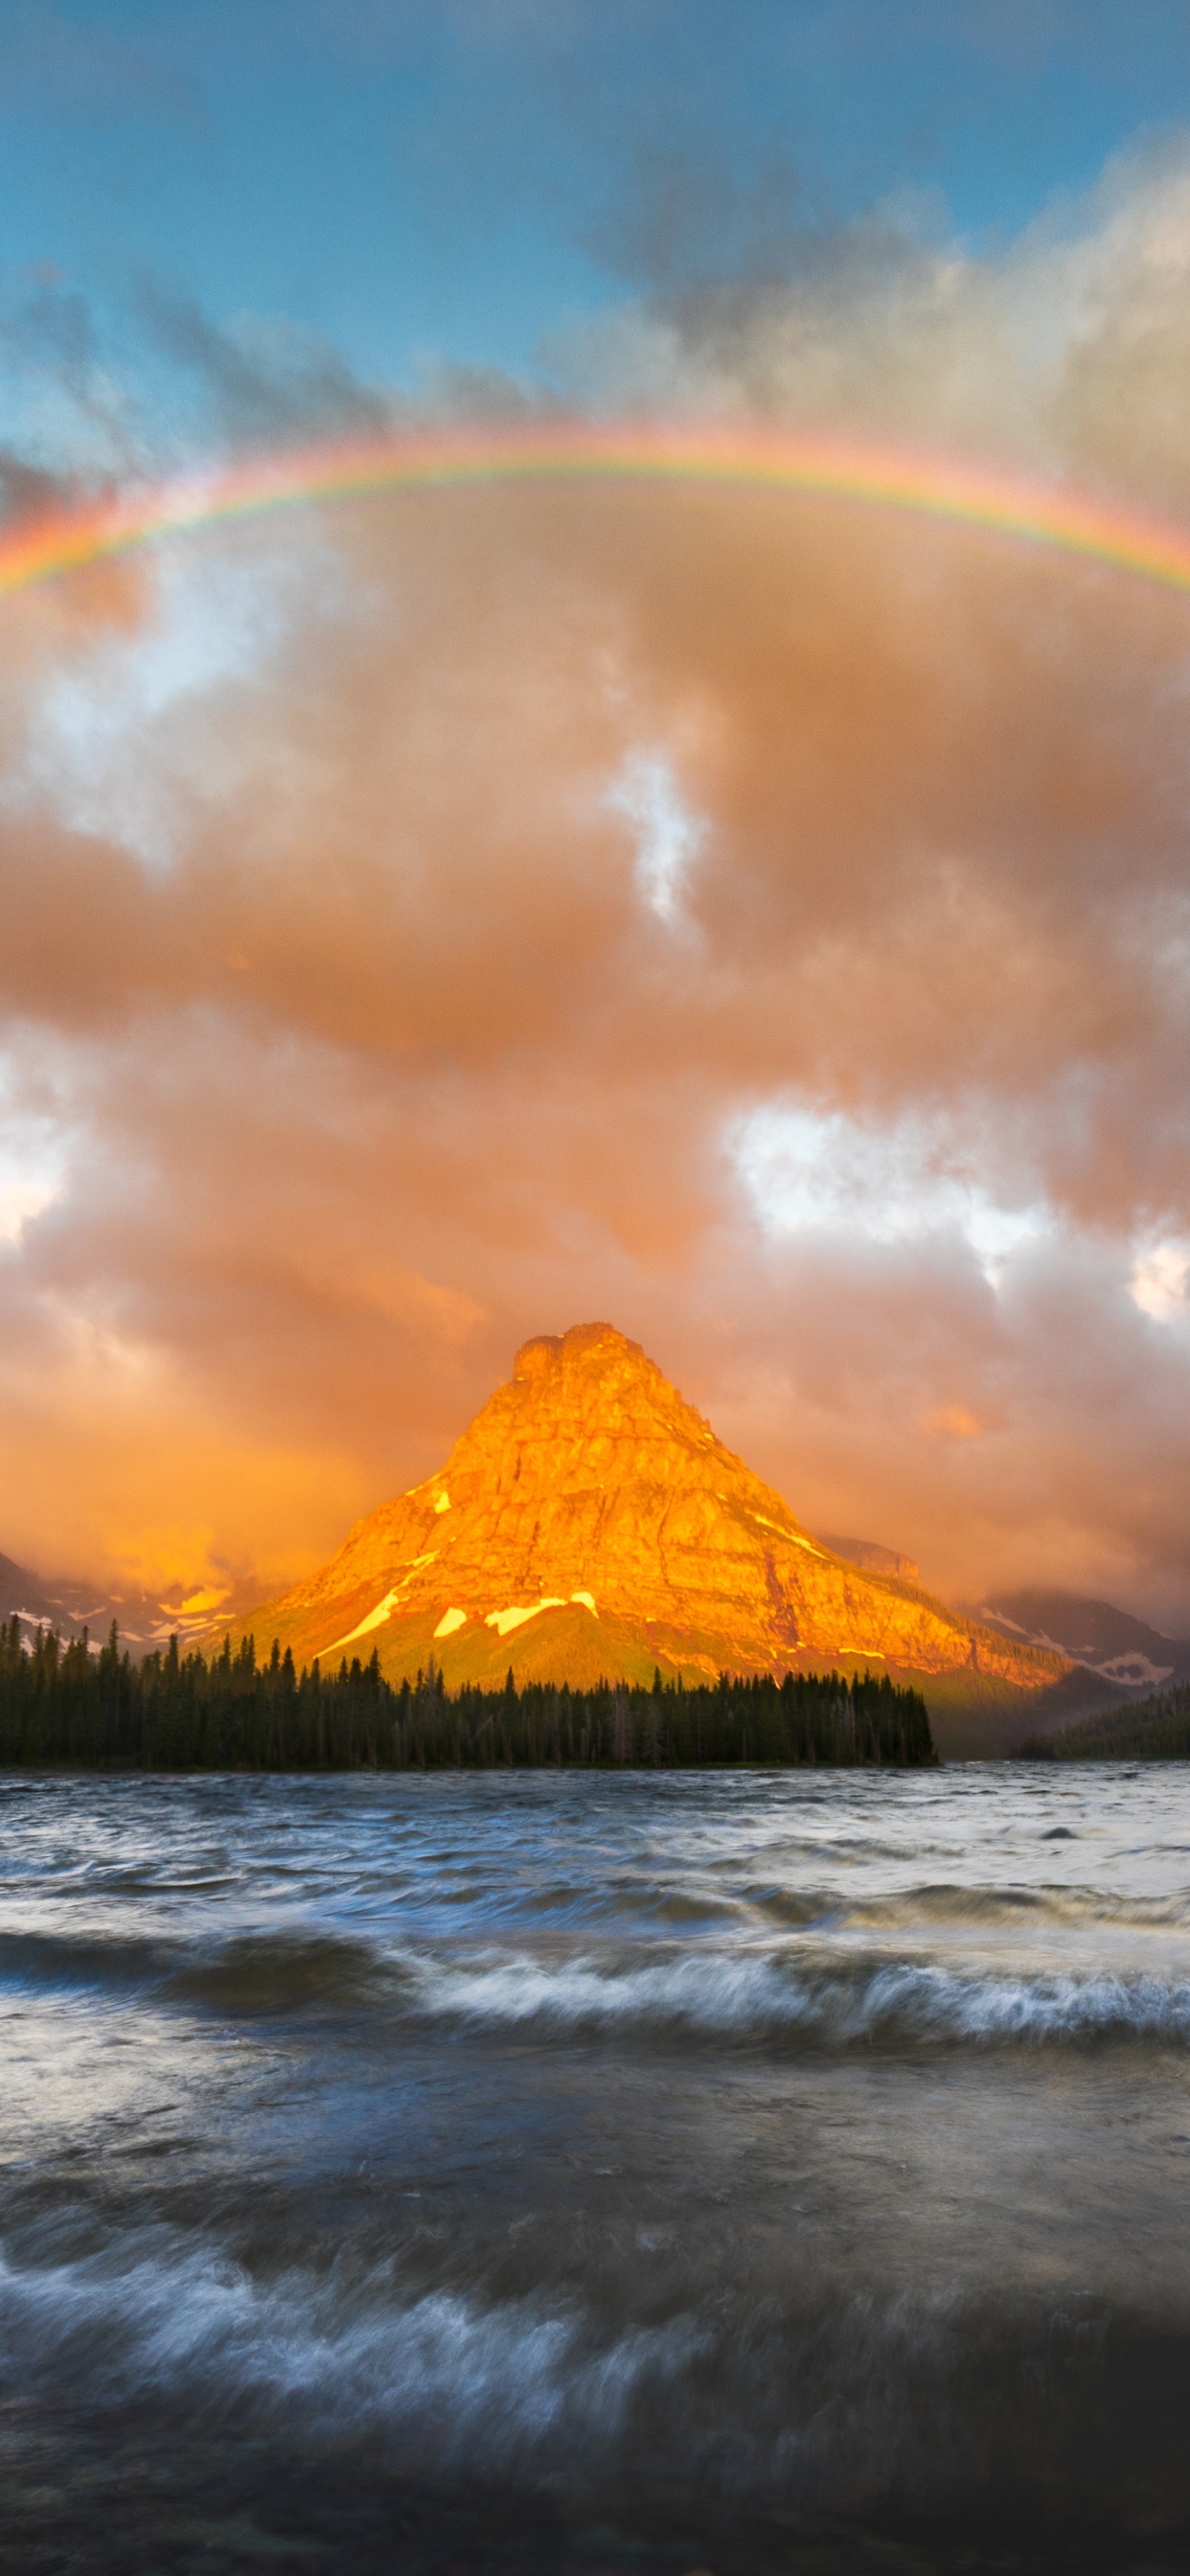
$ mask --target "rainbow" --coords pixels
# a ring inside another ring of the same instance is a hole
[[[0,592],[15,592],[188,531],[285,509],[387,493],[429,491],[481,484],[605,481],[633,484],[751,487],[860,504],[952,522],[1088,559],[1178,590],[1190,590],[1190,531],[1066,487],[842,440],[712,428],[560,424],[508,430],[451,430],[316,446],[241,462],[203,476],[176,480],[19,523],[0,539]]]

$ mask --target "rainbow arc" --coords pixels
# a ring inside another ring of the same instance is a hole
[[[981,528],[1008,539],[1079,556],[1167,587],[1190,591],[1190,530],[1068,488],[905,452],[835,439],[628,424],[605,426],[554,425],[512,430],[471,430],[328,444],[254,458],[206,476],[167,483],[21,523],[0,539],[0,592],[12,593],[190,531],[273,512],[385,493],[412,493],[486,484],[590,481],[747,487],[847,502]]]

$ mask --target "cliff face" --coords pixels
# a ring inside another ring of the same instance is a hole
[[[275,1636],[301,1663],[378,1652],[389,1676],[412,1675],[433,1653],[449,1682],[502,1679],[510,1664],[520,1676],[590,1683],[602,1674],[651,1679],[654,1668],[695,1677],[870,1662],[874,1669],[969,1680],[976,1691],[1032,1701],[1069,1671],[1062,1659],[1015,1643],[947,1609],[909,1581],[856,1568],[809,1535],[782,1499],[730,1452],[638,1346],[604,1323],[529,1341],[517,1355],[511,1382],[496,1391],[429,1482],[368,1514],[322,1572],[236,1625],[266,1654]]]

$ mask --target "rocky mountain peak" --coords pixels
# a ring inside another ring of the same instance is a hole
[[[660,1377],[660,1371],[648,1360],[641,1345],[629,1339],[610,1324],[597,1322],[572,1326],[562,1335],[539,1335],[522,1344],[513,1363],[513,1381],[544,1379],[560,1367],[564,1370],[577,1365],[589,1371],[605,1372],[635,1364],[641,1373]]]
[[[390,1676],[412,1675],[433,1656],[449,1682],[501,1680],[510,1664],[519,1676],[588,1685],[602,1676],[651,1679],[653,1670],[705,1679],[722,1670],[763,1673],[865,1664],[877,1672],[958,1677],[1033,1696],[1068,1670],[1060,1658],[1019,1646],[938,1603],[900,1573],[855,1565],[810,1534],[784,1499],[732,1453],[638,1344],[604,1321],[530,1338],[516,1354],[511,1378],[488,1399],[434,1476],[361,1520],[328,1567],[240,1624],[267,1654],[274,1636],[291,1645],[298,1663],[377,1653]]]

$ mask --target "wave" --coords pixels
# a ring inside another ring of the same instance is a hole
[[[764,1919],[793,1929],[802,1928],[838,1917],[845,1903],[837,1891],[810,1891],[782,1886],[761,1886],[750,1884],[741,1889],[741,1898],[747,1908]]]
[[[732,1895],[702,1887],[681,1888],[663,1880],[654,1883],[646,1880],[604,1883],[557,1882],[529,1892],[519,1892],[508,1910],[536,1919],[601,1924],[610,1932],[672,1926],[676,1929],[694,1929],[703,1924],[732,1924],[740,1922],[746,1910]],[[491,1879],[486,1875],[466,1897],[493,1912]],[[811,1910],[790,1918],[804,1922],[815,1918]]]
[[[1084,2505],[1097,2480],[1143,2477],[1146,2492],[1187,2508],[1184,2408],[1190,2393],[1190,2343],[1183,2325],[1158,2331],[1080,2298],[1014,2304],[991,2292],[876,2295],[839,2279],[799,2285],[775,2277],[707,2295],[691,2282],[689,2304],[661,2321],[612,2314],[574,2289],[499,2299],[451,2285],[411,2292],[392,2258],[369,2269],[294,2267],[271,2279],[160,2228],[155,2237],[38,2268],[0,2251],[0,2387],[102,2420],[131,2414],[143,2443],[154,2414],[205,2438],[325,2452],[338,2445],[437,2478],[527,2480],[616,2475],[665,2485],[689,2480],[739,2499],[892,2493],[1003,2492],[1009,2480],[1037,2479],[1051,2509],[1064,2482]],[[1137,2376],[1157,2393],[1143,2425],[1125,2401]]]
[[[178,1939],[99,1934],[9,1933],[0,1936],[0,1987],[17,1992],[92,1993],[116,2001],[150,2001],[248,2013],[288,2012],[311,2006],[347,2007],[390,1995],[397,1973],[394,1961],[373,1943],[332,1934],[243,1934],[205,1945]]]
[[[766,2046],[784,2050],[1085,2045],[1127,2041],[1177,2049],[1190,2045],[1190,1980],[1141,1972],[1042,1972],[941,1965],[918,1958],[854,1957],[844,1963],[822,1943],[817,1959],[796,1939],[774,1948],[714,1946],[710,1939],[642,1961],[625,1953],[545,1955],[538,1949],[414,1947],[335,1933],[246,1933],[211,1943],[13,1933],[0,1938],[0,1984],[18,1991],[90,1992],[108,2000],[238,2017],[351,2016],[495,2032],[634,2037],[677,2044]]]
[[[838,1903],[834,1918],[839,1927],[871,1928],[958,1925],[1022,1927],[1037,1923],[1104,1925],[1160,1931],[1190,1926],[1190,1893],[1182,1889],[1159,1896],[1125,1898],[1085,1888],[1046,1884],[1038,1886],[967,1886],[949,1881],[919,1885],[888,1896]]]
[[[45,1932],[7,1932],[0,1935],[0,1985],[11,1991],[64,1990],[95,1990],[132,1995],[161,1982],[177,1955],[176,1947],[149,1937]]]
[[[862,2045],[1054,2045],[1129,2040],[1182,2048],[1190,2043],[1190,1983],[1143,1975],[997,1975],[961,1973],[909,1960],[806,1969],[789,1958],[718,1953],[617,1970],[585,1958],[554,1966],[530,1957],[493,1955],[468,1967],[423,1963],[413,1973],[422,2010],[473,2025],[631,2030],[634,2025],[651,2038],[668,2030],[717,2039],[847,2049]]]
[[[247,2406],[263,2430],[280,2415],[316,2418],[320,2438],[384,2433],[443,2471],[482,2457],[507,2469],[525,2461],[552,2437],[614,2442],[649,2385],[666,2387],[695,2361],[708,2339],[686,2316],[659,2325],[631,2324],[600,2338],[577,2305],[513,2299],[488,2305],[451,2288],[402,2299],[390,2264],[363,2280],[299,2270],[264,2283],[233,2261],[198,2252],[147,2252],[114,2268],[110,2252],[44,2268],[18,2265],[0,2254],[0,2342],[25,2394],[79,2387],[106,2409],[173,2399],[242,2429]]]

